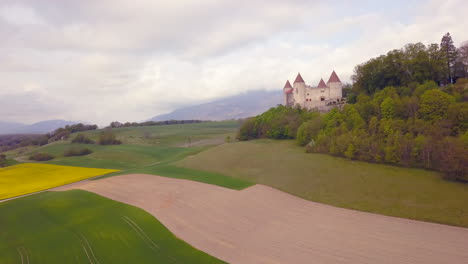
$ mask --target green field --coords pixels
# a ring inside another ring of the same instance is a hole
[[[437,173],[429,171],[353,161],[322,154],[306,154],[303,148],[296,146],[294,141],[256,140],[258,141],[241,142],[221,145],[175,163],[178,166],[198,170],[209,171],[257,183],[268,185],[309,200],[341,207],[387,215],[468,227],[468,185],[455,182],[444,181]]]
[[[64,192],[46,192],[6,202],[0,203],[0,263],[4,264],[23,263],[102,263],[126,263],[224,263],[196,249],[177,238],[152,216],[139,208],[123,204],[82,190],[73,190]]]
[[[145,166],[160,162],[164,162],[177,160],[187,156],[195,154],[214,145],[222,143],[225,137],[235,135],[237,129],[240,124],[236,121],[224,121],[222,122],[208,122],[192,124],[133,127],[112,129],[113,133],[124,143],[120,145],[105,146],[92,144],[71,144],[71,140],[77,135],[73,133],[68,140],[56,142],[41,147],[33,148],[27,148],[21,151],[17,150],[6,153],[11,157],[15,157],[25,161],[31,154],[39,152],[44,152],[54,156],[56,158],[46,163],[61,165],[116,169],[123,170]],[[72,157],[64,157],[63,154],[65,150],[72,147],[86,147],[91,149],[93,153],[86,156]],[[83,132],[85,135],[97,141],[100,130]]]
[[[132,173],[150,174],[172,178],[184,179],[206,183],[237,190],[241,190],[245,188],[249,187],[255,184],[251,181],[241,179],[227,176],[222,174],[208,171],[204,170],[197,170],[193,169],[174,166],[170,164],[165,163],[134,169],[105,175],[94,179],[97,180],[103,178]]]

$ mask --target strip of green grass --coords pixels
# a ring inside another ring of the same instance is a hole
[[[8,166],[12,166],[18,164],[19,164],[21,163],[13,159],[7,159],[6,162],[6,164],[4,165]]]
[[[271,186],[309,200],[341,207],[387,215],[446,224],[468,227],[468,184],[444,181],[437,172],[418,169],[405,168],[354,161],[322,154],[306,154],[303,148],[296,146],[294,141],[258,140],[254,141],[226,144],[210,149],[192,157],[177,162],[173,165],[197,170],[210,171],[232,177]]]
[[[255,185],[250,181],[244,180],[226,176],[223,174],[213,172],[197,170],[188,168],[178,167],[170,165],[157,165],[131,171],[133,173],[140,173],[157,175],[167,177],[180,179],[184,179],[206,183],[232,189],[240,190]]]
[[[113,263],[212,263],[224,263],[192,247],[176,237],[151,215],[138,208],[111,200],[85,191],[73,190],[64,192],[47,192],[6,202],[0,204],[0,263],[4,264],[17,263]]]
[[[92,145],[70,144],[55,144],[37,151],[48,153],[53,155],[57,158],[47,162],[51,164],[98,168],[109,168],[122,170],[140,167],[159,162],[163,162],[180,159],[188,155],[202,151],[205,147],[192,147],[188,148],[182,147],[172,147],[141,145],[122,145],[108,146]],[[92,149],[93,153],[85,156],[69,157],[63,157],[63,152],[70,147],[88,147]]]

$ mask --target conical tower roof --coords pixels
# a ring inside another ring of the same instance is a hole
[[[327,86],[324,81],[322,77],[319,83],[317,88],[327,88]]]
[[[284,89],[289,88],[293,88],[290,83],[288,79],[287,82],[285,84]]]
[[[294,82],[295,83],[305,83],[301,75],[300,74],[299,72]]]
[[[341,82],[335,71],[333,71],[327,83],[336,82]]]

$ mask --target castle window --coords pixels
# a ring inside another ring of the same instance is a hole
[[[323,97],[321,97],[320,100],[323,101],[326,99]]]
[[[307,96],[309,96],[309,93],[307,93]]]

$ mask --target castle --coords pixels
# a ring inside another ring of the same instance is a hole
[[[327,111],[335,106],[344,104],[345,100],[342,96],[342,83],[336,73],[333,71],[326,85],[322,77],[317,87],[307,86],[299,72],[292,87],[288,79],[283,89],[284,95],[284,106],[298,106],[309,109],[316,109],[322,111]]]

